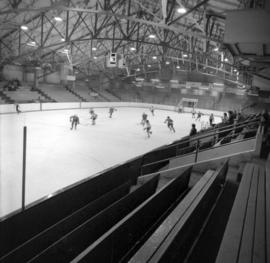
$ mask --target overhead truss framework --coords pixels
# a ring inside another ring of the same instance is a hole
[[[181,69],[203,71],[207,73],[220,72],[231,75],[235,80],[237,76],[236,71],[239,62],[234,60],[229,51],[223,45],[223,39],[226,15],[226,11],[245,7],[248,1],[238,0],[100,0],[30,0],[23,1],[14,0],[5,0],[0,2],[0,66],[10,63],[48,68],[52,71],[56,69],[59,63],[70,63],[81,72],[88,76],[97,74],[101,71],[106,71],[108,75],[116,73],[106,69],[105,58],[111,50],[124,55],[130,72],[139,68],[145,72],[154,68],[160,69],[164,63],[176,67],[181,65]],[[178,8],[186,8],[186,13],[179,13]],[[55,17],[60,17],[63,21],[57,21]],[[22,24],[28,28],[22,29]]]

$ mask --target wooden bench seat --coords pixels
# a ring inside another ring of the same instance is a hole
[[[228,164],[227,162],[217,171],[208,171],[192,189],[180,203],[162,223],[151,236],[130,260],[129,263],[145,262],[150,262],[154,263],[159,262],[182,262],[184,259],[195,237],[198,233],[203,222],[203,218],[205,218],[211,208],[211,202],[214,202],[220,190],[220,185],[224,183],[225,178],[227,171]]]
[[[237,263],[260,262],[264,263],[269,262],[269,251],[270,247],[269,240],[269,174],[266,177],[265,167],[250,163],[247,163],[244,169],[242,179],[240,183],[236,198],[230,215],[219,251],[216,259],[216,263]]]
[[[151,235],[151,234],[172,208],[182,199],[188,188],[191,168],[188,168],[173,180],[171,181],[143,203],[129,214],[86,249],[82,253],[72,260],[72,262],[107,262],[109,263],[126,262],[129,257],[133,254],[137,247],[141,245],[147,236]]]

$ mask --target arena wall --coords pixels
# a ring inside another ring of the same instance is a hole
[[[149,109],[152,105],[155,109],[172,111],[176,111],[176,107],[172,106],[156,104],[143,103],[127,102],[80,102],[76,103],[40,103],[20,104],[20,110],[23,112],[40,111],[40,110],[44,111],[49,110],[60,110],[79,109],[98,108],[119,107],[145,108]],[[9,113],[16,113],[16,109],[14,104],[5,104],[0,106],[0,114]],[[223,112],[211,110],[212,113],[216,116],[223,116]],[[200,111],[204,114],[209,114],[209,110],[201,109],[197,109],[195,110]],[[192,108],[185,108],[185,112],[191,112]]]

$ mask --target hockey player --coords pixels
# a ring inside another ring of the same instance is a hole
[[[150,111],[152,114],[153,117],[154,115],[154,107],[152,106],[150,107]]]
[[[89,111],[89,112],[91,116],[94,112],[93,107],[92,109],[91,107]]]
[[[16,111],[18,114],[21,113],[19,104],[16,104]]]
[[[109,118],[113,118],[112,117],[113,112],[117,110],[116,108],[112,107],[110,107],[109,110]]]
[[[146,124],[147,118],[147,114],[145,113],[142,114],[142,118],[141,125],[145,126],[143,125]]]
[[[95,122],[98,116],[94,111],[93,111],[90,118],[92,119],[92,125],[95,125],[97,123]]]
[[[192,110],[192,118],[196,118],[195,117],[196,112],[194,108]]]
[[[175,134],[175,130],[173,124],[173,120],[168,116],[164,122],[165,123],[167,123],[167,125],[170,131],[173,131]]]
[[[71,128],[69,129],[73,130],[73,126],[76,131],[77,124],[79,124],[79,117],[76,115],[72,115],[71,117],[70,115]]]
[[[148,137],[149,138],[150,138],[150,134],[152,134],[151,128],[151,124],[150,124],[149,120],[146,119],[145,124],[146,124],[146,128],[145,126],[144,131],[145,129]]]
[[[197,115],[197,117],[196,122],[197,120],[200,121],[201,119],[202,113],[199,111]]]

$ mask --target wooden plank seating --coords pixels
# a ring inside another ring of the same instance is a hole
[[[266,173],[265,167],[251,163],[247,163],[244,169],[242,178],[226,228],[220,248],[216,259],[216,263],[246,263],[250,262],[263,263],[269,262],[269,252],[270,248],[269,237],[269,226],[270,222],[269,209],[269,172]]]
[[[191,190],[186,196],[162,223],[144,244],[133,256],[128,263],[149,262],[153,263],[160,262],[183,262],[188,251],[191,246],[194,239],[200,230],[205,218],[208,214],[221,189],[221,185],[224,183],[226,174],[227,173],[228,163],[226,162],[216,172],[209,170],[204,175]]]
[[[108,170],[101,173],[96,176],[83,180],[56,193],[52,194],[52,196],[29,206],[23,211],[19,211],[12,216],[7,218],[0,222],[0,258],[15,249],[22,244],[40,233],[56,223],[66,217],[120,185],[128,181],[135,183],[140,170],[140,158],[138,158],[133,161]]]
[[[89,203],[48,228],[42,231],[35,236],[25,242],[7,254],[0,258],[0,263],[9,262],[25,262],[33,257],[45,249],[63,236],[71,231],[77,227],[89,218],[90,218],[97,214],[110,205],[129,193],[130,189],[130,181],[123,184],[106,193],[97,199]]]
[[[125,216],[142,203],[148,198],[155,193],[159,178],[159,173],[143,185],[127,195],[118,200],[94,216],[87,219],[78,226],[49,246],[30,260],[27,262],[69,262],[88,246],[92,243],[114,225]]]
[[[125,262],[134,253],[134,249],[144,241],[146,237],[153,232],[160,222],[160,218],[164,218],[167,214],[168,209],[171,211],[173,203],[177,202],[177,200],[181,200],[187,190],[190,176],[191,168],[188,168],[177,177],[171,181],[157,192],[113,227],[75,258],[74,258],[72,262],[103,262],[110,263]]]

